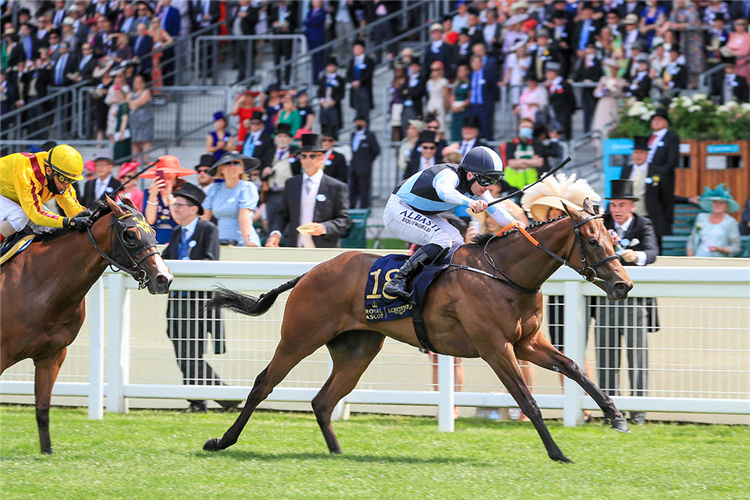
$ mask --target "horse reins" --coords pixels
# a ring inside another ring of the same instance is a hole
[[[532,244],[577,273],[587,281],[593,283],[605,281],[598,277],[596,269],[611,260],[618,259],[618,255],[612,255],[595,262],[583,243],[579,227],[594,219],[601,218],[602,215],[593,214],[580,222],[574,222],[575,240],[580,248],[582,268],[578,268],[570,263],[575,243],[571,247],[567,258],[563,258],[542,245],[521,226],[516,222],[507,225],[485,243],[483,250],[484,257],[493,270],[493,274],[482,270],[459,264],[449,263],[449,266],[487,276],[502,282],[520,292],[527,294],[536,294],[541,287],[530,289],[517,284],[497,267],[493,259],[487,250],[488,244],[496,238],[501,236],[507,231],[516,229]],[[594,262],[590,267],[588,261]],[[502,278],[496,275],[500,274]]]
[[[88,235],[94,247],[101,256],[108,262],[110,267],[115,271],[122,271],[132,276],[138,282],[139,290],[147,286],[149,279],[147,273],[139,265],[151,256],[158,253],[156,247],[150,247],[144,250],[145,255],[136,260],[130,253],[128,249],[129,246],[124,240],[115,227],[116,220],[114,214],[110,224],[113,229],[110,235],[110,248],[114,248],[114,240],[116,236],[119,243],[130,260],[128,268],[118,263],[105,252],[101,248],[93,237],[90,227],[87,227]]]

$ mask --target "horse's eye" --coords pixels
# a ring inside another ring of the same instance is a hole
[[[136,235],[133,232],[127,231],[125,234],[126,239],[133,241],[137,239]]]
[[[588,242],[591,246],[596,246],[598,244],[598,240],[594,238],[590,238]]]

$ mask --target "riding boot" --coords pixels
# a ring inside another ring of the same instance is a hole
[[[412,296],[412,292],[408,290],[408,285],[411,279],[415,278],[422,270],[426,265],[431,263],[440,258],[447,250],[436,244],[431,243],[419,248],[402,266],[392,279],[383,287],[383,293],[392,296],[397,296],[405,300],[409,300]]]

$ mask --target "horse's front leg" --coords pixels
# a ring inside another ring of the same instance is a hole
[[[551,459],[562,462],[571,462],[561,451],[552,438],[543,420],[541,412],[525,382],[511,343],[507,342],[488,349],[479,350],[481,357],[490,365],[524,413],[532,422],[540,436]]]
[[[616,407],[610,397],[603,392],[584,372],[576,363],[551,345],[547,339],[542,335],[540,330],[535,335],[523,339],[515,345],[515,352],[519,359],[529,361],[546,369],[559,372],[578,383],[595,401],[612,423],[612,428],[621,432],[628,433],[630,432],[626,419]]]
[[[49,409],[52,389],[62,364],[66,356],[67,347],[65,347],[50,357],[34,361],[35,365],[35,397],[36,417],[39,435],[41,452],[47,454],[51,454],[52,450],[49,429]]]

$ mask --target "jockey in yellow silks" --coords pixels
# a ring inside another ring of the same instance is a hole
[[[57,145],[48,152],[34,153],[17,153],[4,156],[0,161],[0,228],[1,240],[24,228],[29,220],[40,226],[57,227],[64,227],[83,230],[92,224],[91,218],[80,214],[85,210],[78,202],[72,183],[82,179],[83,161],[80,152],[68,145]],[[59,216],[46,208],[44,203],[54,198],[65,213],[66,217]]]

